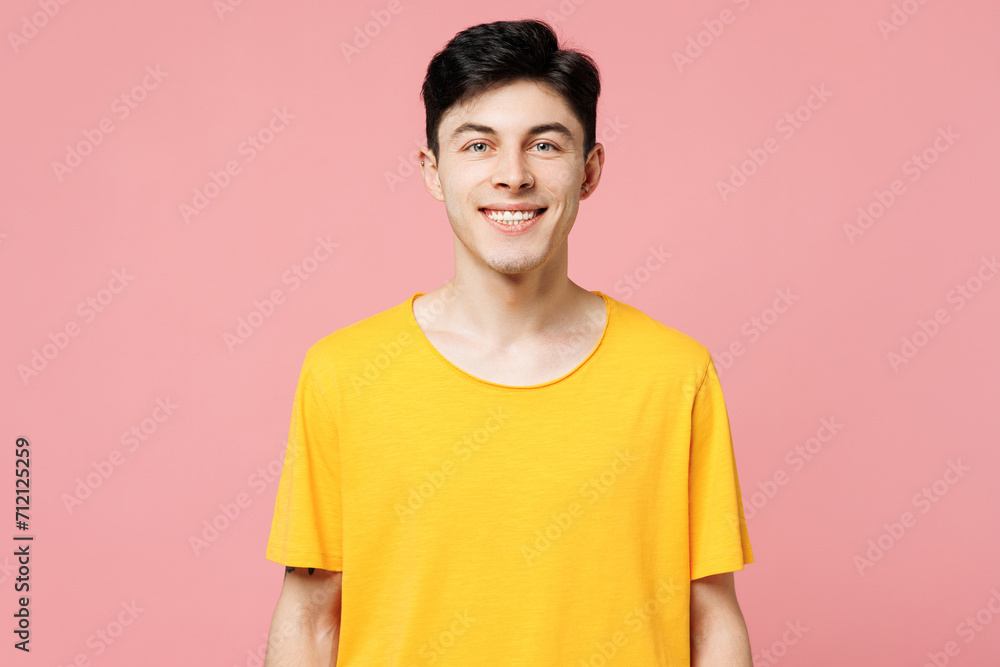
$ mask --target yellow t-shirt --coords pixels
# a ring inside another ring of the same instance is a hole
[[[602,293],[609,314],[599,342],[579,366],[556,380],[530,386],[509,386],[480,379],[455,366],[434,348],[418,326],[411,306],[419,291],[403,303],[338,330],[315,343],[306,354],[295,394],[290,434],[265,558],[290,566],[344,572],[338,667],[497,666],[580,667],[609,664],[637,667],[689,664],[690,579],[741,569],[752,560],[728,419],[717,371],[705,345]]]

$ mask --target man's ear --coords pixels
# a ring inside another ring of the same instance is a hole
[[[436,199],[443,202],[444,200],[443,190],[440,183],[436,160],[434,153],[426,146],[422,146],[419,152],[419,157],[424,186],[428,193]]]
[[[584,169],[585,173],[585,179],[583,184],[585,186],[585,193],[580,196],[581,200],[589,198],[593,193],[599,183],[603,169],[605,158],[604,146],[600,143],[596,143],[586,160]]]

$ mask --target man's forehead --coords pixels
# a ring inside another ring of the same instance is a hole
[[[570,141],[574,138],[572,131],[560,122],[547,122],[532,126],[525,130],[523,134],[530,135],[534,135],[549,132],[554,132],[563,136]],[[461,137],[461,135],[469,133],[484,134],[496,136],[500,133],[497,129],[490,126],[474,122],[465,122],[460,125],[451,132],[452,137]]]
[[[529,135],[555,131],[569,140],[575,139],[574,132],[582,132],[582,127],[563,97],[549,86],[531,81],[516,81],[511,83],[496,86],[467,100],[457,103],[445,113],[440,126],[445,140],[456,140],[469,133],[497,134],[509,131]],[[548,98],[540,105],[527,107],[522,104],[524,95],[539,95]]]

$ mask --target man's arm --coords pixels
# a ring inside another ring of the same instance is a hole
[[[690,596],[691,646],[691,667],[752,667],[752,657],[747,628],[736,597],[733,571],[691,580]]]
[[[273,615],[270,627],[264,667],[299,667],[303,665],[326,665],[336,667],[339,642],[342,596],[342,573],[313,568],[286,567],[282,588]]]

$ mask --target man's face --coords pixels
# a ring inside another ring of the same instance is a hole
[[[466,256],[456,258],[483,262],[497,272],[508,274],[526,273],[546,263],[558,251],[565,253],[565,240],[575,222],[579,201],[595,189],[604,157],[602,145],[597,144],[586,162],[583,153],[583,128],[561,96],[548,87],[531,81],[521,80],[493,89],[470,102],[452,107],[443,117],[438,130],[439,152],[436,162],[430,152],[423,153],[425,186],[434,198],[443,201],[456,237],[462,243],[455,248]],[[510,226],[489,220],[515,208],[532,219]],[[586,181],[590,192],[581,187]]]

